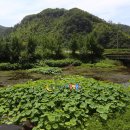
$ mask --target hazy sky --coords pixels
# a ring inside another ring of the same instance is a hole
[[[76,7],[82,9],[91,13],[107,21],[112,21],[118,23],[118,22],[124,24],[130,25],[130,0],[0,0],[0,25],[7,26],[13,26],[18,23],[27,15],[37,13],[47,8],[64,8],[68,9]]]

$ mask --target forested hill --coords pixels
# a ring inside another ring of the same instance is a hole
[[[130,26],[121,24],[117,24],[118,28],[127,33],[130,35]]]
[[[68,38],[72,33],[79,33],[86,34],[91,32],[92,30],[92,25],[94,25],[94,23],[100,23],[104,22],[104,21],[95,16],[76,8],[74,8],[69,10],[61,9],[47,9],[37,14],[33,15],[27,16],[22,20],[20,24],[17,24],[14,28],[14,34],[18,36],[19,37],[25,37],[25,35],[28,36],[32,34],[43,36],[44,35],[52,33],[61,33],[66,37]]]
[[[0,25],[0,36],[5,34],[5,32],[7,29],[8,28]]]
[[[12,28],[10,27],[5,27],[0,25],[0,36],[4,36],[9,34],[11,32]]]
[[[130,35],[129,26],[113,24],[106,21],[85,11],[75,8],[69,10],[63,9],[56,9],[46,9],[39,13],[27,16],[18,24],[12,28],[8,28],[8,29],[4,31],[9,33],[5,37],[5,35],[0,38],[0,58],[2,62],[4,60],[13,62],[20,61],[18,62],[33,61],[40,57],[41,59],[51,57],[61,58],[64,54],[65,50],[70,50],[75,57],[76,51],[79,51],[81,56],[80,57],[86,58],[91,52],[93,56],[91,57],[101,56],[104,48],[130,48]],[[2,26],[2,29],[4,30]]]
[[[80,35],[86,35],[92,32],[96,33],[98,38],[98,41],[106,48],[112,48],[116,47],[116,43],[117,31],[118,33],[119,43],[119,47],[124,48],[128,47],[130,43],[130,31],[129,26],[122,25],[118,26],[116,24],[112,24],[108,23],[102,19],[87,12],[79,9],[78,8],[74,8],[69,10],[64,9],[60,9],[56,8],[58,9],[46,9],[41,12],[37,14],[26,16],[21,22],[21,23],[16,25],[13,30],[12,36],[16,36],[21,39],[25,40],[29,37],[32,36],[36,38],[34,39],[41,40],[42,42],[43,36],[51,37],[51,35],[56,34],[62,34],[66,43],[69,43],[71,37],[74,33]]]
[[[27,16],[18,24],[16,25],[12,28],[8,28],[0,26],[0,36],[2,36],[10,33],[11,37],[16,37],[23,42],[27,41],[29,37],[33,37],[38,44],[41,43],[45,42],[45,38],[50,39],[55,35],[62,35],[63,41],[65,46],[69,46],[71,39],[78,35],[78,37],[82,36],[86,36],[91,33],[95,34],[97,42],[101,44],[103,47],[108,48],[116,48],[117,46],[117,34],[119,43],[118,46],[120,48],[126,48],[130,47],[130,27],[126,25],[109,23],[104,20],[85,11],[75,8],[68,10],[55,8],[57,9],[52,9],[48,8],[40,12],[40,13]]]

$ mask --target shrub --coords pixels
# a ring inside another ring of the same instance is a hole
[[[22,68],[21,67],[21,65],[16,63],[15,64],[7,63],[0,63],[0,70],[14,70]]]
[[[32,72],[34,72],[44,74],[55,74],[53,75],[58,74],[59,74],[63,71],[59,68],[55,67],[41,67],[39,68],[34,68],[27,71]]]
[[[41,60],[37,62],[35,67],[47,67],[47,66],[44,61]]]
[[[81,61],[72,59],[66,59],[62,60],[48,60],[44,62],[49,66],[54,67],[63,67],[71,65],[76,66],[80,66],[82,64]]]
[[[53,57],[54,57],[54,55],[51,50],[45,49],[44,50],[41,54],[42,54],[42,58],[45,59],[49,59]]]
[[[23,63],[22,65],[21,63],[21,68],[19,69],[30,69],[36,66],[34,63]]]
[[[22,64],[16,63],[10,64],[12,63],[0,63],[0,70],[12,70],[25,69],[29,69],[35,66],[35,64],[31,63],[26,63]]]

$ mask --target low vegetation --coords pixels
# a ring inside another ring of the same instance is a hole
[[[117,84],[110,83],[106,83],[92,79],[87,79],[80,76],[69,76],[64,78],[58,77],[53,80],[48,80],[31,82],[25,83],[27,84],[16,85],[13,87],[1,89],[0,94],[0,123],[5,123],[9,124],[11,123],[18,124],[23,121],[27,119],[34,123],[35,126],[33,130],[43,129],[50,130],[57,129],[55,130],[66,129],[72,129],[81,130],[86,129],[90,130],[93,128],[95,129],[99,127],[103,130],[105,122],[107,128],[112,127],[108,125],[113,123],[111,121],[116,115],[116,113],[121,114],[125,112],[129,104],[129,91]],[[79,84],[81,87],[77,90],[73,88],[72,90],[67,86],[71,83],[72,84]],[[126,118],[130,121],[128,117],[124,116]],[[119,115],[118,120],[121,119]],[[117,121],[115,118],[114,120],[116,123]],[[115,127],[119,129],[119,126]],[[128,129],[123,129],[126,130]]]
[[[121,55],[119,54],[124,55],[122,54],[127,55],[129,55],[130,53],[130,49],[123,49],[120,48],[116,49],[105,49],[104,54],[110,55],[108,54],[112,55],[110,54],[115,55],[119,55],[117,54]]]
[[[31,63],[19,64],[21,63],[0,63],[0,70],[14,70],[25,69],[29,69],[35,67],[33,66],[37,66],[35,64]]]
[[[119,61],[106,59],[104,60],[102,60],[94,64],[95,67],[106,68],[116,68],[117,67],[122,66],[121,62]]]
[[[29,62],[25,63],[8,63],[10,62],[6,63],[0,63],[0,70],[12,70],[27,69],[32,69],[28,71],[34,72],[38,72],[49,74],[49,70],[51,74],[51,70],[52,72],[53,70],[52,74],[54,71],[54,73],[57,72],[55,73],[59,72],[60,69],[59,69],[55,67],[59,67],[74,66],[79,66],[83,63],[79,60],[71,59],[64,59],[60,60],[42,60],[36,63],[27,63]],[[55,68],[53,68],[54,66]],[[47,72],[48,70],[48,73]]]
[[[62,69],[55,67],[41,67],[39,68],[40,67],[37,68],[29,69],[28,72],[32,72],[44,74],[50,75],[53,74],[51,75],[56,75],[62,73]]]
[[[81,70],[84,69],[84,71],[90,69],[96,69],[97,71],[101,69],[104,71],[105,71],[109,70],[107,71],[112,70],[119,70],[127,68],[119,61],[107,59],[103,59],[105,60],[101,60],[96,63],[90,64],[92,63],[83,64],[80,66],[75,67],[80,71],[81,68]]]
[[[72,59],[66,59],[64,60],[46,60],[45,62],[48,66],[55,67],[59,67],[72,66],[79,66],[83,63],[81,61]]]

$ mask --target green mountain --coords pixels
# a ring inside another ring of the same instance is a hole
[[[99,23],[104,21],[100,19],[99,18],[81,10],[75,8],[70,10],[60,9],[47,9],[37,14],[33,15],[27,16],[22,20],[20,24],[16,25],[14,28],[14,33],[17,37],[24,38],[24,39],[30,35],[41,36],[52,33],[61,33],[66,37],[68,38],[73,32],[80,33],[88,33],[92,31],[92,27],[91,23]]]
[[[0,36],[4,36],[9,34],[11,32],[12,28],[8,27],[5,27],[0,25]]]
[[[83,60],[85,60],[91,55],[92,62],[94,57],[100,58],[103,52],[103,48],[130,48],[130,35],[129,26],[124,25],[120,25],[109,23],[104,20],[85,11],[75,8],[68,10],[55,8],[57,9],[46,9],[39,13],[27,16],[18,24],[11,28],[7,28],[1,27],[4,31],[0,34],[3,35],[0,39],[0,61],[20,62],[24,63],[30,61],[34,61],[38,59],[51,58],[58,58],[60,59],[64,57],[63,53],[67,50],[71,51],[72,56],[77,56],[75,52],[78,51]],[[6,37],[2,37],[6,34]]]
[[[100,22],[104,22],[102,20],[97,17],[76,8],[70,10],[60,9],[47,9],[35,15],[26,16],[21,22],[21,23],[15,26],[14,29],[14,34],[18,36],[18,37],[22,37],[24,38],[30,35],[36,35],[41,36],[45,35],[49,33],[58,32],[63,33],[64,36],[69,37],[69,33],[70,34],[74,32],[81,33],[86,33],[91,32],[92,28],[91,22],[96,22],[96,23]]]
[[[129,34],[130,36],[130,26],[121,24],[117,24],[117,27],[123,31]]]
[[[45,36],[47,36],[58,33],[63,35],[64,39],[64,40],[67,44],[70,39],[72,35],[72,34],[76,33],[79,35],[86,35],[92,32],[97,33],[98,39],[98,40],[104,47],[108,48],[112,48],[116,47],[115,42],[116,44],[115,40],[117,37],[117,31],[119,34],[118,38],[119,43],[119,47],[124,48],[129,46],[130,36],[130,27],[125,25],[120,25],[120,29],[116,24],[112,24],[108,23],[102,19],[87,12],[79,9],[78,8],[74,8],[69,10],[64,9],[60,9],[56,8],[58,9],[46,9],[41,12],[40,13],[27,16],[21,21],[21,23],[16,25],[13,29],[13,33],[11,33],[12,36],[16,36],[24,41],[30,36],[31,36],[35,37],[38,41],[38,39],[42,39]]]
[[[6,27],[0,25],[0,35],[3,35],[7,29]]]

